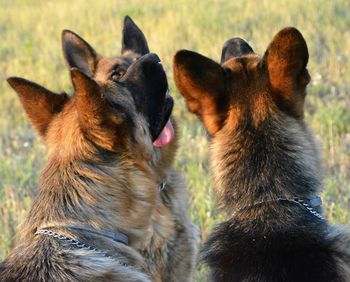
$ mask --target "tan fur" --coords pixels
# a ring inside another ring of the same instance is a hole
[[[22,249],[28,251],[28,242],[37,241],[39,236],[33,234],[38,228],[53,227],[55,231],[78,240],[81,235],[64,227],[79,223],[106,230],[118,230],[128,235],[130,242],[130,248],[134,249],[133,262],[142,266],[140,271],[133,274],[132,268],[122,268],[126,278],[130,274],[130,281],[143,281],[142,271],[154,281],[191,281],[195,262],[197,236],[187,215],[185,185],[170,167],[176,146],[175,143],[165,150],[165,159],[161,150],[153,146],[145,129],[147,125],[141,115],[135,115],[137,129],[135,136],[136,144],[128,145],[129,149],[114,161],[107,164],[100,163],[94,156],[98,152],[94,146],[86,140],[79,124],[73,96],[50,125],[45,138],[48,149],[48,161],[41,174],[39,183],[40,189],[39,194],[27,219],[22,225],[17,241],[18,246],[6,261],[22,256],[17,250]],[[85,281],[86,277],[95,281],[99,281],[107,278],[114,281],[124,281],[123,275],[119,275],[119,268],[113,260],[100,257],[87,251],[84,258],[79,249],[70,253],[84,268],[79,279]],[[116,255],[122,252],[123,246],[100,238],[91,238],[85,242],[99,249],[111,251]],[[159,192],[159,183],[165,179],[167,183],[166,191]],[[68,212],[62,205],[65,194],[69,199]],[[170,276],[169,259],[177,262],[170,270],[178,274]],[[95,262],[96,271],[93,277],[89,270]],[[184,238],[177,238],[176,232],[180,228]],[[180,245],[171,252],[169,244]],[[54,198],[47,193],[51,190],[58,194]],[[168,194],[168,198],[165,203],[161,193]],[[69,264],[73,272],[78,271],[75,266]],[[101,132],[101,141],[102,145],[105,132]],[[62,273],[56,273],[64,280]],[[110,148],[106,141],[106,149]],[[142,256],[136,254],[141,251]],[[31,256],[30,252],[25,255]]]

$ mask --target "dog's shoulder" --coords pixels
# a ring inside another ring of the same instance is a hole
[[[130,281],[135,282],[146,281],[150,281],[142,269],[134,266],[130,267],[111,257],[106,256],[104,253],[93,251],[86,249],[71,248],[61,245],[53,239],[45,239],[43,240],[37,240],[30,242],[26,242],[17,246],[10,254],[0,265],[0,281],[7,281]]]
[[[328,234],[328,239],[331,243],[337,259],[337,265],[340,273],[343,273],[344,281],[350,281],[350,228],[344,226],[340,226],[332,225]]]

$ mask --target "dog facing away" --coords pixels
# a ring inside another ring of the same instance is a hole
[[[215,281],[350,281],[350,233],[344,228],[331,225],[321,216],[320,201],[317,195],[321,187],[320,165],[321,161],[314,141],[303,119],[303,108],[307,85],[310,77],[306,68],[309,56],[306,43],[300,32],[294,28],[285,28],[274,37],[262,58],[255,54],[250,46],[243,39],[233,38],[225,43],[222,53],[221,65],[195,52],[181,50],[174,56],[174,76],[177,87],[185,99],[189,110],[199,116],[211,137],[211,161],[214,178],[214,187],[220,205],[231,219],[215,227],[201,253],[201,257],[210,268],[210,280]]]
[[[0,265],[0,281],[191,281],[195,264],[197,233],[187,214],[187,202],[185,186],[180,177],[171,168],[176,148],[177,136],[172,127],[171,114],[174,100],[167,93],[168,89],[167,78],[157,55],[149,53],[147,43],[141,31],[127,16],[124,22],[122,56],[108,59],[100,55],[79,36],[69,31],[64,31],[62,37],[64,54],[69,67],[74,91],[73,95],[57,94],[25,79],[12,77],[7,80],[16,91],[31,122],[45,142],[48,150],[48,159],[39,179],[39,191],[27,218],[19,230],[16,247]]]

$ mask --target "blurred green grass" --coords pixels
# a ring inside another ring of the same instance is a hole
[[[175,113],[181,132],[181,140],[176,161],[176,166],[188,183],[190,198],[190,212],[193,219],[201,229],[202,238],[206,237],[211,228],[221,217],[216,208],[214,195],[211,190],[211,178],[208,166],[208,144],[203,128],[194,116],[188,113],[174,86],[171,68],[172,57],[177,50],[182,48],[194,50],[219,61],[222,44],[229,38],[238,36],[247,40],[258,53],[262,54],[275,33],[284,26],[295,26],[301,30],[308,44],[310,55],[309,69],[313,79],[309,87],[306,105],[306,120],[314,131],[322,147],[325,171],[323,199],[327,217],[334,223],[349,224],[350,220],[350,58],[350,0],[291,0],[269,1],[181,0],[145,1],[137,0],[103,1],[81,0],[43,1],[0,0],[0,177],[0,259],[4,257],[13,246],[13,238],[17,226],[24,218],[36,193],[38,175],[45,160],[45,147],[28,122],[16,96],[4,80],[12,75],[20,76],[33,80],[53,90],[71,92],[70,81],[61,55],[60,34],[63,29],[68,28],[80,34],[101,53],[108,56],[119,55],[122,19],[126,14],[130,15],[143,30],[148,40],[151,50],[161,57],[169,78],[171,91],[176,101]],[[197,281],[204,281],[204,271],[197,271]]]

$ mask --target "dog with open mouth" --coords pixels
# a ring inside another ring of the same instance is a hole
[[[33,82],[13,76],[7,80],[17,93],[30,121],[44,140],[48,150],[47,161],[40,175],[38,194],[27,218],[19,230],[16,247],[0,265],[0,281],[192,281],[197,249],[197,231],[187,215],[187,199],[185,185],[180,176],[171,168],[177,145],[176,125],[171,116],[174,102],[169,94],[166,75],[157,55],[149,53],[148,46],[143,34],[130,18],[126,17],[124,22],[122,55],[109,59],[100,55],[84,40],[74,33],[66,30],[62,33],[63,50],[69,68],[74,91],[73,95],[55,93]]]

